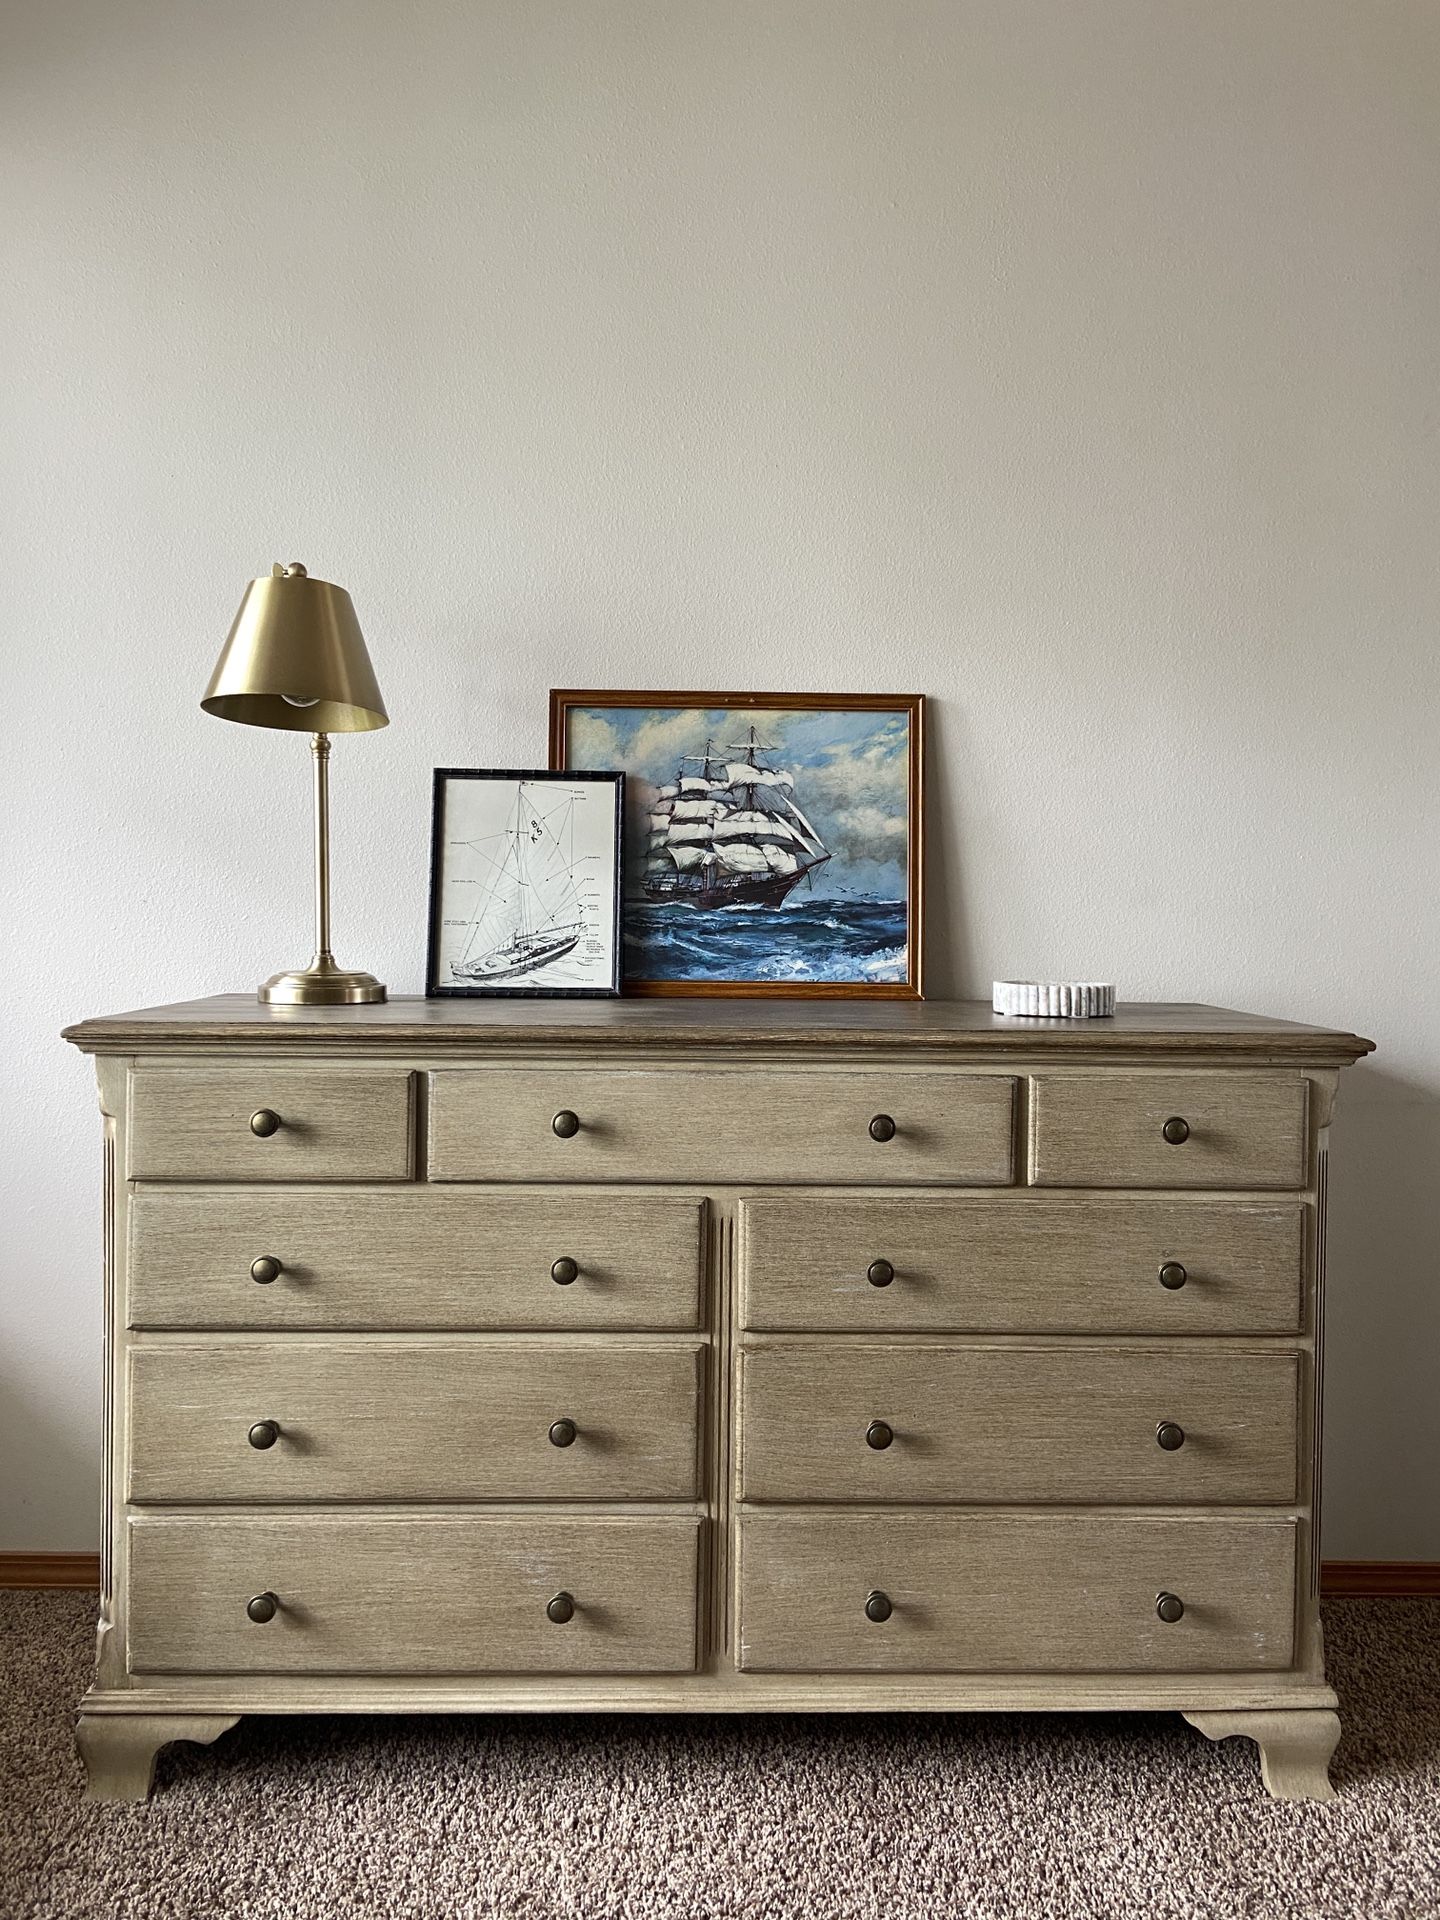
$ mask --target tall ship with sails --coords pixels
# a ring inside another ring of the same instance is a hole
[[[760,742],[752,725],[747,743],[733,744],[718,754],[710,741],[703,755],[683,756],[673,780],[657,788],[651,811],[642,882],[644,897],[655,902],[680,902],[704,909],[744,905],[779,906],[800,881],[832,856],[794,799],[794,774],[761,758],[777,750]]]
[[[537,807],[526,783],[521,781],[503,839],[505,843],[471,923],[461,955],[450,966],[457,980],[490,983],[531,973],[575,949],[585,928],[572,869],[560,842]]]

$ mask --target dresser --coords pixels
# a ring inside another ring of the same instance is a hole
[[[1327,1139],[1339,1071],[1371,1046],[1353,1035],[1193,1005],[1130,1005],[1101,1021],[1003,1020],[978,1003],[397,1000],[377,1007],[292,1010],[228,996],[82,1022],[65,1036],[97,1059],[105,1152],[105,1543],[96,1681],[81,1704],[78,1740],[96,1798],[143,1798],[167,1741],[210,1742],[247,1713],[1176,1709],[1208,1737],[1250,1736],[1272,1795],[1324,1798],[1339,1725],[1318,1623],[1320,1396]]]

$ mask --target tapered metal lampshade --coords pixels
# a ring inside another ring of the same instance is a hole
[[[388,718],[351,599],[343,588],[310,577],[297,565],[250,582],[201,704],[206,712],[237,722],[274,728],[326,733],[373,730],[387,725]]]
[[[312,734],[316,884],[316,947],[309,966],[274,975],[257,990],[261,1002],[285,1006],[366,1004],[385,1000],[386,987],[369,973],[339,967],[330,949],[329,757],[331,733],[374,730],[389,722],[349,594],[333,584],[310,578],[304,567],[294,562],[250,583],[200,705],[212,715],[247,724]]]

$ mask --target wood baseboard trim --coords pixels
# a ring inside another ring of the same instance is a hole
[[[1322,1564],[1321,1594],[1337,1597],[1351,1596],[1356,1597],[1440,1596],[1440,1561],[1327,1561]]]
[[[1338,1597],[1440,1596],[1440,1561],[1325,1561],[1322,1567],[1322,1594]],[[96,1590],[100,1587],[99,1555],[80,1552],[0,1552],[0,1590]]]
[[[98,1591],[100,1584],[100,1559],[98,1554],[81,1552],[0,1552],[0,1589],[23,1590],[54,1589],[86,1589]]]

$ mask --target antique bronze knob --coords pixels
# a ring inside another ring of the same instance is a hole
[[[282,1123],[279,1115],[271,1109],[261,1108],[251,1115],[249,1125],[253,1134],[261,1138],[272,1137],[280,1128]]]
[[[1186,1267],[1178,1261],[1167,1261],[1160,1266],[1158,1276],[1160,1284],[1168,1290],[1178,1290],[1185,1286],[1188,1276]]]
[[[569,1257],[559,1257],[553,1263],[550,1270],[552,1280],[558,1285],[567,1286],[573,1284],[578,1277],[579,1269],[576,1261]]]
[[[867,1281],[874,1287],[881,1288],[888,1287],[895,1279],[895,1271],[891,1263],[884,1259],[878,1259],[871,1262],[867,1270]]]
[[[890,1598],[884,1591],[876,1589],[868,1594],[864,1609],[867,1619],[876,1623],[882,1623],[891,1617],[893,1609]]]
[[[278,1258],[266,1255],[258,1257],[251,1263],[250,1274],[253,1281],[258,1284],[267,1285],[273,1283],[284,1269],[282,1263]]]
[[[1184,1144],[1190,1136],[1190,1128],[1188,1122],[1182,1117],[1172,1116],[1163,1123],[1162,1136],[1168,1144]]]
[[[893,1431],[889,1424],[879,1419],[871,1422],[867,1428],[865,1436],[867,1445],[874,1450],[885,1450],[892,1444],[894,1437]]]
[[[246,1612],[249,1619],[254,1623],[261,1624],[267,1623],[274,1619],[279,1607],[277,1596],[268,1590],[252,1597],[247,1603]]]
[[[554,1595],[547,1604],[546,1613],[549,1620],[556,1624],[565,1624],[573,1618],[575,1611],[575,1604],[572,1596],[569,1592],[562,1590]]]
[[[1183,1428],[1173,1421],[1162,1421],[1156,1427],[1156,1439],[1158,1444],[1164,1451],[1177,1451],[1184,1445],[1186,1436]]]
[[[895,1120],[890,1116],[882,1113],[876,1115],[870,1120],[868,1130],[871,1138],[877,1142],[883,1143],[891,1141],[897,1132]]]
[[[572,1139],[580,1129],[580,1122],[578,1117],[573,1111],[566,1109],[556,1113],[552,1120],[552,1131],[559,1139]]]
[[[280,1428],[276,1422],[267,1419],[255,1423],[249,1428],[248,1437],[250,1446],[257,1450],[266,1450],[274,1446],[280,1436]]]
[[[573,1420],[561,1417],[549,1427],[548,1435],[551,1445],[560,1448],[566,1448],[573,1444],[577,1436],[577,1427]]]
[[[1182,1600],[1173,1593],[1163,1591],[1156,1596],[1156,1612],[1160,1620],[1167,1624],[1174,1624],[1182,1618],[1185,1610]]]

